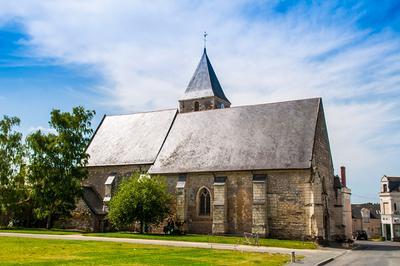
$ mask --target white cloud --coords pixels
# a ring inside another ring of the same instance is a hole
[[[260,103],[309,97],[322,96],[326,109],[331,141],[336,167],[340,164],[347,165],[356,191],[376,192],[368,183],[390,170],[399,175],[400,169],[392,157],[399,156],[398,132],[393,132],[393,123],[398,124],[399,109],[400,55],[400,39],[389,31],[371,34],[368,30],[361,30],[356,27],[357,9],[331,11],[330,6],[321,6],[304,9],[300,7],[285,14],[276,15],[270,10],[254,19],[244,16],[240,11],[246,1],[222,1],[218,2],[188,1],[179,2],[157,1],[146,2],[105,0],[93,1],[1,1],[0,6],[0,22],[13,18],[22,23],[31,39],[24,44],[31,47],[33,56],[54,58],[61,64],[83,64],[96,68],[108,82],[96,89],[105,96],[103,103],[127,112],[177,106],[177,99],[184,90],[201,55],[203,30],[209,30],[208,52],[226,93],[234,105]]]
[[[32,133],[39,130],[43,133],[51,133],[55,134],[56,132],[56,130],[52,128],[39,126],[35,126],[37,127],[30,127],[28,130],[28,134]]]

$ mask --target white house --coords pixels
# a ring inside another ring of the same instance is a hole
[[[381,180],[381,191],[379,195],[380,197],[381,220],[382,226],[382,236],[386,238],[386,240],[400,241],[400,177],[391,177],[384,175]]]

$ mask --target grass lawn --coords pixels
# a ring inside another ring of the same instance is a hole
[[[179,235],[147,234],[140,234],[129,232],[110,232],[106,233],[85,233],[82,235],[93,236],[111,237],[122,238],[151,239],[162,240],[187,241],[194,242],[222,243],[225,244],[244,244],[244,237],[234,236],[224,236],[202,235],[196,235],[192,234],[184,235]],[[259,241],[261,246],[278,247],[297,249],[316,249],[317,247],[315,243],[308,241],[287,240],[269,239],[261,238]],[[35,234],[58,234],[62,235],[71,234],[81,234],[80,232],[55,229],[50,230],[38,228],[22,228],[20,229],[0,229],[0,232],[30,233]]]
[[[145,234],[140,234],[128,232],[112,232],[108,233],[96,233],[84,234],[86,235],[107,237],[128,238],[148,239],[181,241],[200,242],[220,243],[229,244],[244,244],[244,237],[232,236],[224,236],[202,235],[195,235],[191,234],[185,235],[179,235],[175,236],[171,235]],[[260,238],[259,242],[261,246],[280,247],[286,248],[301,249],[315,249],[318,247],[312,242],[307,241],[285,240]]]
[[[207,249],[165,247],[163,246],[141,245],[123,243],[119,243],[87,241],[74,241],[37,239],[6,237],[0,237],[0,265],[97,265],[180,265],[282,265],[289,261],[289,256],[280,254],[254,253],[244,253],[236,251],[227,251]]]
[[[53,229],[49,230],[44,228],[15,228],[11,229],[5,228],[0,228],[0,232],[8,233],[20,233],[39,234],[47,234],[64,235],[77,234],[81,234],[81,232],[68,230],[57,229]]]

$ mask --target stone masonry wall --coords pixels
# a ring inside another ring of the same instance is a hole
[[[316,219],[318,230],[317,235],[320,236],[327,237],[331,240],[334,235],[339,235],[344,233],[343,227],[341,197],[340,192],[336,193],[334,186],[334,172],[326,124],[322,104],[321,104],[318,116],[312,163],[314,171],[314,181],[317,181],[317,182],[313,184],[313,189],[315,204],[311,203],[310,207],[313,209],[309,211],[316,217],[319,217]],[[322,216],[322,220],[323,224],[320,224]],[[318,184],[319,179],[320,184]]]
[[[280,171],[267,173],[267,216],[269,231],[269,236],[279,238],[302,239],[310,237],[308,229],[309,225],[307,206],[306,206],[309,201],[309,188],[310,170],[293,170],[291,171]]]
[[[227,192],[226,185],[225,181],[221,182],[215,182],[214,180],[213,189],[214,187],[213,204],[213,219],[212,232],[215,234],[225,234],[227,231]]]
[[[259,225],[258,219],[266,217],[269,230],[268,236],[279,238],[293,238],[302,239],[307,237],[308,229],[308,218],[305,204],[307,202],[310,174],[310,170],[288,170],[284,171],[267,171],[257,172],[257,174],[266,174],[265,188],[266,192],[265,199],[267,204],[261,205],[253,205],[253,183],[252,179],[254,172],[232,172],[218,173],[218,175],[227,177],[225,184],[226,188],[226,200],[227,224],[226,233],[242,235],[245,232],[252,232],[254,220]],[[212,173],[198,173],[200,174],[189,173],[186,178],[185,191],[185,205],[188,231],[192,233],[202,233],[209,234],[213,233],[213,212],[216,210],[213,203],[215,199],[214,176]],[[198,215],[198,192],[203,186],[207,187],[211,193],[211,215],[206,217]],[[170,175],[168,180],[176,180],[170,186],[176,187],[178,179],[178,175]],[[262,215],[253,218],[253,211],[256,210],[256,215]],[[257,210],[261,206],[262,210]],[[262,191],[261,187],[258,192]]]
[[[192,112],[194,112],[194,103],[197,102],[199,103],[199,111],[209,110],[214,109],[218,109],[222,102],[222,105],[223,103],[225,108],[226,108],[230,107],[230,103],[227,102],[220,99],[216,97],[206,97],[208,98],[204,98],[189,100],[179,101],[179,108],[181,113]]]
[[[88,179],[84,181],[84,185],[89,185],[93,186],[103,199],[105,195],[105,188],[104,184],[108,177],[109,176],[116,175],[116,182],[120,182],[124,178],[131,176],[135,171],[143,172],[147,172],[150,166],[148,165],[123,165],[119,166],[106,166],[88,167],[89,174]]]
[[[117,184],[125,178],[130,177],[135,171],[144,172],[148,172],[149,166],[147,165],[126,165],[122,166],[107,166],[89,167],[87,168],[89,173],[88,177],[83,183],[83,185],[92,186],[99,194],[103,199],[105,195],[105,186],[104,184],[108,177],[112,175],[116,176],[116,184],[113,188],[117,189]],[[71,214],[73,216],[60,222],[60,226],[67,228],[74,228],[86,231],[99,231],[103,230],[103,222],[104,216],[97,216],[91,212],[85,202],[81,198],[78,202],[76,207]]]
[[[101,222],[99,218],[103,217],[96,217],[91,211],[84,201],[80,199],[77,204],[75,209],[71,213],[71,217],[60,219],[56,222],[55,226],[59,228],[70,229],[75,229],[86,232],[101,231]]]
[[[220,227],[225,233],[241,235],[245,232],[252,232],[262,220],[266,219],[267,236],[278,238],[303,239],[311,237],[310,229],[312,221],[310,214],[310,202],[318,202],[318,199],[314,199],[315,193],[310,193],[318,190],[310,183],[311,177],[311,170],[300,170],[260,171],[249,171],[214,173],[188,173],[183,188],[178,188],[178,175],[167,175],[167,180],[169,192],[175,195],[175,201],[172,207],[174,213],[185,218],[185,226],[190,233],[212,234],[213,230],[213,221],[215,193],[214,176],[226,176],[225,185],[218,195],[227,195],[225,200],[221,207],[222,218],[226,216],[226,225]],[[135,171],[146,171],[149,166],[141,166],[129,166],[95,167],[89,168],[90,176],[86,183],[92,184],[102,197],[104,195],[104,182],[110,174],[119,177],[128,177]],[[209,216],[199,216],[198,191],[205,186],[211,192],[211,208]],[[264,187],[254,187],[253,174],[262,174],[266,175]],[[265,204],[254,205],[254,191],[257,199],[262,199],[263,188],[265,191]],[[322,224],[322,216],[314,215],[315,224]],[[321,201],[322,185],[318,185],[321,189],[317,194]],[[177,206],[178,202],[183,202],[182,206]]]

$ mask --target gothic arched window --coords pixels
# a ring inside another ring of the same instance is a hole
[[[209,215],[210,215],[211,199],[210,193],[208,189],[206,188],[202,188],[199,195],[199,215],[204,215],[202,216]]]
[[[199,102],[195,101],[194,104],[194,111],[199,111]]]

